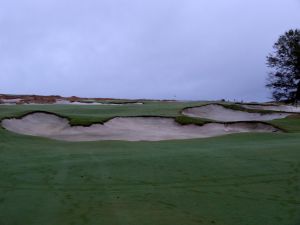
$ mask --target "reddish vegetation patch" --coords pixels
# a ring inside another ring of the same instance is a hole
[[[51,104],[55,103],[57,98],[55,97],[57,96],[26,96],[22,98],[22,100],[17,104],[28,104],[32,103],[41,104]]]
[[[30,95],[2,95],[4,94],[0,95],[0,102],[2,103],[6,103],[6,101],[13,100],[9,103],[22,104],[28,104],[32,103],[39,104],[50,104],[55,103],[57,99],[62,99],[62,97],[60,96],[48,96]],[[13,101],[15,99],[16,100],[15,102]]]
[[[68,97],[64,97],[57,95],[46,96],[36,95],[12,95],[0,94],[0,104],[52,104],[57,102],[58,101],[80,102],[85,101],[91,102],[104,101],[122,100],[123,99],[105,98],[83,98],[75,96]]]

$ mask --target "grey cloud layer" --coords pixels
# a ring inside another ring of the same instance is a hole
[[[45,0],[9,0],[1,1],[0,16],[0,93],[25,93],[137,98],[169,98],[188,99],[216,99],[223,98],[251,100],[266,100],[269,92],[263,87],[266,75],[265,57],[271,50],[273,44],[281,33],[290,28],[298,28],[300,23],[299,0],[255,0],[251,1],[229,0],[202,1],[194,0],[177,1],[139,0],[124,1],[106,0],[69,1]]]

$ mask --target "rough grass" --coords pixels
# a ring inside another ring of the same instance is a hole
[[[296,115],[296,114],[283,119],[279,119],[271,121],[270,123],[278,127],[284,128],[286,131],[291,132],[300,132],[300,114]]]
[[[182,115],[183,116],[177,116],[175,119],[176,122],[182,125],[188,125],[192,124],[199,125],[201,126],[211,122],[213,122],[213,121],[206,119],[191,117],[186,116]]]

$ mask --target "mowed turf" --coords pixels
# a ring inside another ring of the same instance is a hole
[[[42,138],[19,135],[0,129],[0,224],[7,225],[15,224],[62,225],[94,225],[98,224],[119,225],[170,225],[208,224],[234,225],[300,225],[300,135],[296,129],[291,129],[295,133],[267,134],[238,134],[206,139],[154,142],[125,142],[115,141],[72,143],[55,141]],[[182,103],[153,103],[142,106],[91,106],[87,107],[69,106],[0,106],[1,118],[34,110],[43,110],[55,112],[67,116],[81,119],[92,115],[96,120],[113,116],[152,115],[177,116],[181,108],[187,106]],[[277,120],[286,127],[298,128],[299,118]]]
[[[173,117],[180,116],[180,110],[185,107],[196,106],[204,104],[208,104],[205,102],[147,102],[143,105],[136,105],[132,104],[120,105],[94,105],[90,106],[82,105],[16,105],[12,106],[6,105],[0,105],[0,119],[6,117],[20,116],[30,112],[39,111],[45,111],[60,114],[58,115],[69,117],[71,124],[76,125],[89,125],[93,123],[104,122],[111,118],[118,116],[164,116]]]

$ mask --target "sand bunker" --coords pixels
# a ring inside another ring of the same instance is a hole
[[[53,104],[66,105],[111,105],[115,106],[115,105],[119,106],[126,105],[143,105],[143,103],[141,102],[137,102],[121,103],[109,103],[93,102],[82,102],[76,101],[72,102],[67,100],[58,100]]]
[[[141,102],[133,102],[117,103],[91,102],[70,101],[68,100],[57,100],[54,102],[37,103],[33,102],[28,103],[26,102],[22,102],[22,99],[0,99],[0,105],[14,105],[18,104],[25,105],[53,105],[51,104],[58,105],[94,105],[113,106],[134,105],[142,105],[145,103]]]
[[[234,133],[249,132],[279,132],[279,130],[270,125],[259,123],[243,123],[245,122],[230,124],[210,123],[203,126],[189,125],[183,126],[177,123],[171,118],[145,117],[138,117],[114,118],[103,124],[97,124],[87,127],[77,126],[73,127],[69,125],[69,121],[65,118],[61,118],[55,115],[44,113],[34,113],[24,117],[21,119],[6,119],[2,121],[2,126],[8,130],[16,133],[36,136],[47,137],[52,139],[70,141],[85,141],[108,140],[115,140],[138,141],[144,140],[151,141],[181,139],[202,138]]]
[[[187,116],[203,118],[209,119],[217,121],[222,121],[226,122],[233,121],[265,121],[284,118],[290,115],[291,114],[285,113],[272,113],[268,114],[252,113],[241,111],[229,109],[217,104],[212,104],[208,105],[205,105],[205,106],[189,108],[185,109],[182,113]]]
[[[287,105],[264,105],[246,104],[241,105],[245,108],[250,109],[267,110],[276,111],[289,112],[296,113],[300,113],[300,106],[296,107],[297,106]]]
[[[20,102],[22,99],[18,98],[14,98],[16,99],[0,99],[0,104],[7,105],[14,105]]]

